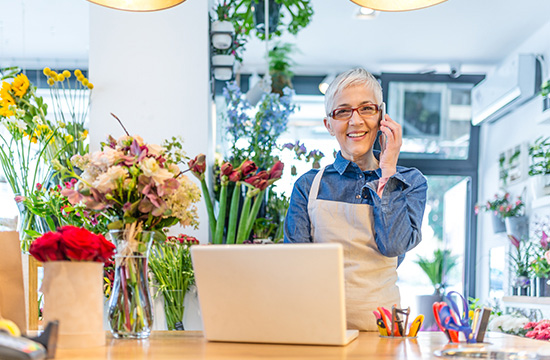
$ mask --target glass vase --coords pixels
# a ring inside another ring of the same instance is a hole
[[[19,214],[17,226],[19,237],[21,244],[21,248],[24,253],[28,253],[30,246],[32,242],[36,237],[31,234],[42,234],[48,231],[48,227],[44,220],[39,216],[32,213],[22,202],[17,203]]]
[[[112,292],[110,297],[108,319],[112,335],[116,338],[147,338],[150,334],[153,322],[152,301],[148,281],[148,258],[153,238],[155,232],[124,230],[113,230],[108,232],[108,238],[115,243],[117,248],[115,258],[115,277]]]

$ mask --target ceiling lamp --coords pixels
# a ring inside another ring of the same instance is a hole
[[[88,0],[89,2],[97,4],[103,6],[119,10],[142,12],[155,11],[161,10],[176,6],[185,1],[186,0]]]
[[[319,91],[324,95],[326,92],[329,86],[335,79],[335,75],[333,74],[329,74],[322,80],[318,87],[319,87]]]
[[[363,7],[366,7],[370,9],[381,11],[406,11],[419,9],[429,7],[443,2],[447,0],[350,0],[354,3]]]

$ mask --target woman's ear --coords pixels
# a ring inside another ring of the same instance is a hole
[[[326,128],[332,137],[333,136],[335,135],[333,129],[332,130],[332,125],[329,119],[325,117],[323,120]]]

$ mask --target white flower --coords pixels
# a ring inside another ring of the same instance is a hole
[[[26,121],[24,121],[20,119],[16,119],[14,118],[12,122],[13,126],[15,127],[21,132],[25,131],[25,130],[27,126],[25,122]]]
[[[42,125],[43,123],[42,119],[38,116],[37,115],[33,117],[32,121],[37,124]]]
[[[180,169],[176,164],[172,163],[171,163],[167,165],[168,169],[172,174],[176,175],[180,173]]]
[[[149,157],[144,159],[140,164],[141,169],[145,175],[152,178],[156,185],[160,185],[166,180],[174,177],[174,174],[169,171],[165,168],[161,168],[158,162],[153,158]]]
[[[124,179],[128,173],[127,169],[120,166],[113,166],[108,169],[107,172],[100,174],[97,178],[92,184],[92,186],[101,192],[106,193],[111,191],[116,188],[119,179]]]

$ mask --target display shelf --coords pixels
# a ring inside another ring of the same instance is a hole
[[[519,296],[503,296],[502,301],[504,307],[511,307],[527,309],[533,309],[540,310],[546,315],[550,314],[550,297]]]

